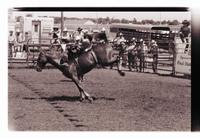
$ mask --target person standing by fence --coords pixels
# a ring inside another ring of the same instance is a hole
[[[186,43],[185,52],[188,50],[189,46],[189,38],[191,31],[189,27],[190,23],[189,21],[185,20],[182,22],[183,25],[180,30],[180,37],[183,43]]]
[[[71,39],[71,37],[67,29],[68,28],[64,28],[61,38],[62,43],[69,43]]]
[[[12,30],[11,32],[10,30],[8,38],[9,52],[9,57],[13,57],[14,50],[15,38],[15,37]]]
[[[150,52],[152,55],[153,60],[152,64],[152,68],[154,73],[157,73],[157,69],[158,59],[158,46],[155,40],[152,40],[151,43],[150,48]]]
[[[58,26],[54,26],[53,29],[53,30],[50,34],[52,35],[51,44],[51,48],[49,48],[55,50],[53,51],[58,51],[61,46],[60,47],[61,42],[60,44],[60,36],[61,38],[60,34],[61,36],[60,32],[61,33]]]
[[[71,39],[71,37],[67,29],[68,28],[64,28],[63,32],[61,36],[61,52],[65,52],[67,45],[67,43],[69,43]]]
[[[132,71],[132,68],[135,68],[137,71],[137,52],[136,39],[133,37],[130,41],[130,46],[126,49],[128,52],[128,65],[129,71]]]
[[[182,22],[183,25],[180,30],[180,37],[183,43],[186,43],[184,42],[188,43],[189,42],[188,38],[191,31],[190,30],[189,25],[190,25],[189,21],[185,20]]]
[[[52,36],[52,38],[51,43],[54,44],[60,44],[60,39],[59,41],[60,37],[60,34],[59,27],[55,26],[54,28],[53,26],[53,31],[51,32]]]
[[[124,37],[123,33],[120,32],[118,37],[117,35],[116,38],[113,40],[115,45],[117,45],[117,49],[119,50],[119,61],[118,65],[120,70],[121,70],[123,61],[123,56],[125,49],[126,45],[125,44],[126,41]]]
[[[145,64],[145,49],[147,46],[145,44],[143,39],[140,39],[139,41],[139,45],[137,51],[138,49],[138,57],[140,62],[138,63],[140,63],[139,66],[140,72],[144,72]]]
[[[23,39],[22,32],[20,32],[19,28],[16,32],[16,45],[17,49],[16,47],[16,52],[22,52],[23,50]]]
[[[28,52],[29,51],[28,47],[28,43],[31,43],[29,41],[31,40],[31,36],[29,32],[25,32],[24,39],[23,52]]]

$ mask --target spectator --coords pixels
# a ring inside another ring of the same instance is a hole
[[[18,52],[22,52],[23,48],[23,38],[22,34],[19,29],[16,31],[16,50],[14,51]]]
[[[51,43],[54,44],[60,44],[60,40],[59,42],[60,37],[60,33],[59,28],[55,26],[56,27],[53,27],[52,35],[52,39]]]
[[[63,31],[61,38],[61,52],[65,52],[67,45],[66,44],[70,42],[71,38],[71,37],[66,27]]]
[[[137,71],[137,52],[136,39],[133,37],[130,41],[130,46],[126,49],[128,52],[128,66],[130,71],[132,71],[132,68],[136,68]]]
[[[117,34],[115,39],[113,40],[115,44],[119,46],[126,42],[126,41],[124,37],[123,33],[119,32],[121,33]]]
[[[62,43],[68,43],[70,41],[71,37],[67,29],[68,28],[64,28],[63,33],[61,37],[62,41]]]
[[[78,37],[79,39],[79,40],[81,43],[84,38],[84,32],[81,30],[84,30],[80,27],[78,27],[77,31],[73,34],[73,38],[76,40]]]
[[[188,43],[189,43],[189,42],[188,38],[191,32],[189,26],[190,25],[189,21],[185,20],[182,22],[183,25],[180,30],[180,37],[183,43],[186,43],[184,42]]]
[[[145,64],[145,54],[147,47],[145,44],[143,39],[140,39],[139,41],[138,50],[137,48],[138,57],[140,62],[138,63],[140,63],[139,66],[140,72],[144,72]]]
[[[123,60],[123,56],[125,49],[126,45],[125,44],[126,41],[122,33],[119,33],[119,36],[115,36],[117,37],[113,40],[115,45],[116,45],[118,50],[119,50],[119,61],[118,66],[121,71],[123,61],[121,60]]]
[[[151,53],[153,58],[152,67],[154,73],[157,73],[157,69],[158,59],[158,46],[155,40],[152,40],[151,42],[150,49],[150,53]]]
[[[9,50],[9,56],[12,57],[13,57],[14,50],[15,38],[13,31],[10,31],[9,34],[8,38]]]
[[[23,51],[28,52],[28,44],[27,46],[28,42],[29,44],[30,36],[28,32],[25,32],[24,40]]]
[[[185,47],[185,51],[186,53],[189,47],[189,39],[191,31],[189,27],[190,23],[189,21],[185,20],[182,22],[183,25],[180,30],[180,37],[183,43],[187,43]]]

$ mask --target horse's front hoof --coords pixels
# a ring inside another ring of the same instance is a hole
[[[88,101],[91,103],[95,100],[91,97],[87,97]]]
[[[82,102],[86,99],[81,97],[80,97],[79,100],[81,102]]]
[[[121,77],[122,76],[125,76],[125,72],[120,72]]]

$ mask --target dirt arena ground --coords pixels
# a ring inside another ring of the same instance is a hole
[[[191,80],[167,76],[160,76],[155,74],[132,72],[126,72],[126,76],[124,77],[119,76],[115,70],[101,69],[96,69],[85,75],[86,79],[83,84],[86,91],[92,95],[95,99],[93,103],[83,103],[78,101],[79,92],[75,85],[68,79],[63,76],[61,72],[55,69],[46,69],[41,72],[37,72],[33,69],[9,69],[9,87],[8,98],[9,104],[8,109],[8,122],[10,130],[31,131],[190,131],[191,125]]]

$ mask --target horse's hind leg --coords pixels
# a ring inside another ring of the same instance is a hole
[[[80,100],[82,101],[86,99],[88,99],[91,103],[93,101],[92,97],[85,91],[84,91],[82,86],[81,86],[79,81],[78,78],[77,78],[74,76],[72,76],[72,81],[75,83],[79,90],[80,94]]]
[[[107,65],[113,66],[114,63],[117,63],[117,69],[118,73],[122,76],[126,75],[125,74],[122,70],[122,66],[121,68],[122,64],[122,57],[119,56],[115,57],[111,57],[111,55],[108,59],[108,61],[104,63],[107,63]],[[121,59],[120,60],[120,58],[121,58]]]
[[[78,75],[78,78],[80,82],[83,82],[85,80],[83,76],[84,75]]]

